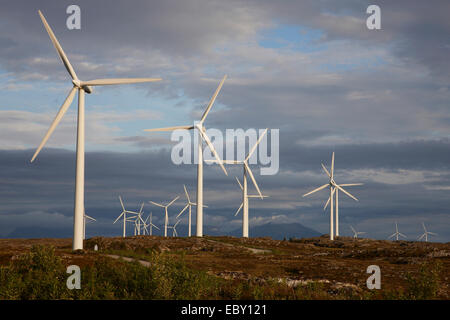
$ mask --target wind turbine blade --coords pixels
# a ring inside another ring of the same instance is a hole
[[[246,171],[248,172],[251,179],[261,199],[263,199],[263,197],[258,185],[250,168],[247,163],[248,162],[244,162],[245,168],[246,166]]]
[[[425,236],[427,234],[421,234],[423,235],[419,236],[418,240],[422,240]]]
[[[399,232],[399,235],[405,237],[403,238],[407,238],[406,235],[403,234]]]
[[[340,184],[341,187],[348,186],[359,186],[364,184],[362,183],[352,183],[350,184]]]
[[[151,201],[148,201],[151,203],[157,206],[162,207],[164,208],[165,206],[161,204]]]
[[[351,225],[350,227],[355,234],[356,232],[356,231]]]
[[[331,198],[329,196],[328,199],[325,205],[324,206],[324,211],[325,211],[329,203]]]
[[[214,159],[207,159],[203,161],[207,163],[213,163],[217,164],[220,163],[233,165],[234,164],[239,164],[243,163],[243,161],[233,160],[223,160],[219,161]]]
[[[177,218],[182,215],[182,214],[189,206],[189,204],[187,204],[180,212],[176,217]]]
[[[396,234],[395,232],[394,234],[393,234],[387,238],[389,239],[397,235]]]
[[[190,204],[194,206],[197,206],[197,203],[191,202]],[[203,205],[204,208],[208,208],[208,206],[207,205]]]
[[[221,81],[215,92],[212,97],[208,104],[208,105],[200,121],[200,123],[203,123],[207,116],[215,100],[223,85],[223,84],[227,77],[227,75],[225,75]]]
[[[182,186],[184,186],[184,190],[189,204],[190,201],[190,198],[185,185]]]
[[[159,78],[118,78],[116,79],[98,79],[86,81],[82,81],[81,84],[83,86],[97,86],[108,85],[129,84],[160,81],[163,79]]]
[[[177,126],[161,128],[148,129],[144,129],[144,131],[149,132],[155,132],[168,131],[172,131],[180,129],[190,130],[194,128],[194,126],[190,125],[186,125],[184,126]]]
[[[151,224],[152,226],[159,230],[160,230],[157,226],[152,223]]]
[[[243,190],[243,186],[242,185],[237,177],[235,177],[235,178],[239,185],[241,190]]]
[[[336,184],[334,184],[335,187],[346,194],[347,195],[357,201],[359,201],[359,200],[344,189],[338,185]]]
[[[303,197],[307,196],[311,194],[321,190],[327,187],[328,185],[329,187],[329,184],[326,184],[322,185],[322,186],[315,189],[303,195]]]
[[[335,156],[333,151],[332,155],[332,159],[331,170],[331,177],[334,177],[334,160]]]
[[[238,182],[239,186],[239,189],[240,187],[242,191],[244,188],[243,188],[241,183],[237,177],[235,177],[237,182]]]
[[[120,195],[119,198],[123,211],[125,211],[124,205],[122,199]]]
[[[323,169],[328,176],[331,177],[331,175],[324,165],[323,164],[322,162],[321,164]]]
[[[96,219],[85,214],[85,216],[84,214],[85,218],[89,219],[93,221],[98,221]]]
[[[437,233],[429,232],[427,233],[433,235],[437,236],[438,234]]]
[[[236,217],[242,208],[243,207],[243,203],[241,203],[240,207],[238,209],[235,214]]]
[[[172,200],[166,207],[168,207],[174,203],[179,197],[178,195],[177,197]]]
[[[201,135],[206,142],[210,149],[214,155],[225,174],[228,175],[228,174],[222,162],[222,161],[217,153],[208,136],[203,131],[201,126],[197,125],[197,129],[198,129]]]
[[[178,225],[181,220],[177,220],[177,221],[174,226],[174,228]]]
[[[113,223],[114,224],[123,216],[125,212],[122,212],[118,217]]]
[[[54,119],[52,123],[40,144],[34,154],[31,160],[31,162],[33,162],[55,129],[70,106],[72,102],[77,89],[76,87],[73,87],[70,92],[60,109]]]
[[[38,12],[46,30],[55,48],[65,67],[73,80],[77,80],[78,78],[74,70],[67,57],[49,25],[46,20],[41,11],[39,10]]]
[[[264,137],[268,130],[268,129],[267,127],[263,133],[262,133],[257,141],[245,159],[246,162],[251,156],[254,152],[261,141],[263,137]]]

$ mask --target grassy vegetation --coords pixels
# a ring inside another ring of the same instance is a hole
[[[433,299],[437,297],[439,292],[440,284],[440,276],[442,265],[439,261],[432,263],[423,263],[420,267],[418,275],[408,274],[407,277],[408,286],[407,297],[409,299]]]
[[[69,275],[66,273],[67,261],[56,255],[54,247],[34,246],[30,251],[10,261],[9,265],[0,267],[0,299],[189,299],[353,299],[432,299],[437,297],[440,284],[439,272],[440,264],[423,264],[419,273],[407,275],[408,288],[404,291],[370,291],[364,288],[360,290],[336,289],[331,290],[329,286],[319,282],[313,282],[293,288],[284,282],[271,279],[261,280],[227,280],[187,267],[183,255],[178,255],[175,260],[173,256],[150,249],[145,252],[133,253],[123,249],[110,250],[112,253],[148,261],[152,266],[147,267],[135,262],[111,259],[98,254],[87,264],[82,266],[81,283],[81,290],[68,290],[65,283]]]

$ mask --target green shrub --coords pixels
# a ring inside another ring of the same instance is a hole
[[[419,269],[418,274],[414,275],[410,273],[407,274],[407,281],[408,285],[407,294],[406,294],[408,299],[418,299],[422,300],[427,299],[433,299],[437,297],[440,285],[440,271],[442,267],[441,263],[439,261],[435,262],[427,262],[422,264]]]
[[[62,260],[55,253],[54,248],[50,247],[35,246],[29,252],[10,262],[9,266],[0,268],[0,299],[139,299],[205,299],[218,296],[218,279],[200,271],[195,271],[188,268],[183,261],[174,261],[161,254],[153,253],[149,259],[152,267],[147,267],[135,262],[131,263],[99,256],[92,265],[84,266],[81,273],[81,290],[69,290],[66,286],[68,275]]]
[[[29,253],[23,255],[12,261],[8,267],[2,267],[0,270],[0,299],[53,299],[70,298],[70,292],[66,286],[67,275],[61,259],[55,255],[54,248],[52,247],[34,246]]]

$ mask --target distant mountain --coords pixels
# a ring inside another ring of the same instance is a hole
[[[284,238],[288,239],[291,238],[307,238],[319,236],[322,234],[310,228],[306,227],[299,223],[284,224],[269,223],[262,225],[249,228],[249,237],[270,237],[274,239],[281,240]],[[239,237],[243,236],[242,235],[242,227],[229,233],[228,235]]]
[[[299,223],[286,224],[268,223],[260,226],[250,227],[249,233],[250,237],[270,237],[279,240],[293,238],[306,238],[320,236],[320,233]],[[73,235],[73,229],[68,227],[58,228],[32,227],[19,227],[6,236],[6,238],[71,238]],[[121,229],[103,228],[92,226],[87,229],[87,238],[94,236],[121,236]],[[204,226],[204,235],[219,236],[223,235],[230,236],[241,237],[242,233],[241,227],[230,232],[224,232],[220,227],[208,226]],[[182,237],[186,237],[188,233],[188,229],[186,225],[179,225],[177,228],[178,235]],[[153,234],[159,236],[163,235],[163,226],[159,226],[161,230],[153,229]],[[196,231],[195,224],[192,227],[192,235],[195,235]],[[127,232],[128,236],[132,236],[132,227]],[[172,230],[168,229],[168,236],[172,236]]]
[[[59,229],[55,228],[33,227],[20,227],[15,229],[7,235],[7,238],[23,238],[27,239],[48,238],[68,238],[72,237],[73,232],[72,228],[61,228]]]

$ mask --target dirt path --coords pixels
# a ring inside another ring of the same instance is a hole
[[[142,265],[146,267],[150,267],[151,266],[150,262],[142,260],[137,260],[132,258],[116,255],[107,254],[103,255],[114,259],[123,259],[124,261],[131,262],[137,261]]]
[[[210,239],[206,239],[207,241],[226,246],[235,248],[238,247],[246,249],[250,251],[255,254],[259,254],[270,253],[273,251],[266,249],[259,249],[247,247],[240,245],[236,245],[219,241],[214,240]]]

